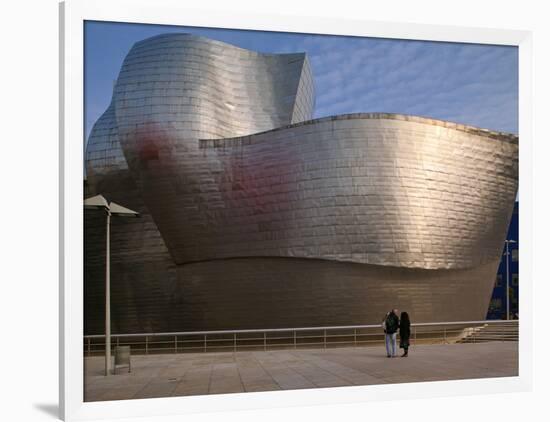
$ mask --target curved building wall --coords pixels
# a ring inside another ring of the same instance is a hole
[[[188,34],[167,34],[150,38],[135,44],[124,60],[113,94],[120,137],[133,135],[135,127],[159,124],[176,132],[177,139],[190,138],[212,138],[245,135],[282,126],[312,118],[314,95],[310,71],[303,72],[304,66],[309,67],[304,53],[282,54],[263,54],[243,49],[221,42]],[[298,90],[302,76],[305,83],[303,89]]]
[[[95,124],[89,137],[86,158],[87,180],[87,196],[101,194],[110,200],[124,205],[140,213],[140,219],[113,218],[111,222],[111,274],[113,282],[111,286],[113,332],[157,332],[166,329],[165,319],[170,317],[169,309],[178,309],[171,306],[177,282],[176,266],[166,247],[158,229],[142,199],[140,191],[130,173],[118,141],[114,109],[111,105]],[[105,213],[94,210],[84,210],[84,274],[85,308],[84,331],[88,334],[102,333],[104,329],[105,292],[104,287],[105,263]]]
[[[265,55],[195,36],[172,33],[136,43],[124,61],[110,106],[94,127],[87,148],[87,171],[90,194],[98,193],[141,213],[142,219],[113,220],[112,237],[113,332],[144,332],[360,324],[377,323],[387,309],[396,306],[409,311],[415,321],[450,321],[485,318],[503,242],[517,190],[517,136],[424,118],[381,113],[348,115],[310,120],[315,101],[312,73],[305,54]],[[103,260],[104,224],[99,216],[86,213],[86,334],[103,332]]]
[[[219,42],[187,34],[170,34],[151,38],[135,44],[125,59],[115,87],[113,97],[119,141],[133,175],[140,185],[142,196],[160,229],[171,253],[190,245],[190,239],[178,231],[172,231],[173,227],[201,220],[206,202],[201,196],[188,200],[189,195],[206,192],[210,207],[222,201],[216,181],[206,175],[217,171],[218,161],[205,161],[197,140],[204,138],[233,137],[268,130],[302,120],[311,118],[314,94],[309,65],[303,53],[278,55],[257,53]]]
[[[498,259],[510,217],[517,189],[517,139],[512,136],[467,128],[423,118],[383,114],[358,114],[326,118],[237,139],[199,141],[203,154],[193,158],[195,168],[186,167],[186,157],[181,157],[182,169],[190,168],[190,178],[201,168],[196,191],[178,193],[178,212],[194,206],[201,211],[192,218],[171,216],[166,223],[153,210],[153,216],[167,231],[166,237],[187,240],[173,243],[172,254],[178,264],[235,257],[276,256],[329,259],[362,263],[426,269],[468,268]],[[151,184],[160,187],[168,183],[173,174],[158,175]],[[133,170],[146,173],[150,160],[141,160]],[[139,147],[127,141],[126,148]]]
[[[195,330],[205,327],[222,330],[241,329],[308,327],[378,324],[389,309],[396,308],[407,311],[414,322],[427,322],[481,320],[485,319],[494,283],[498,261],[470,269],[452,270],[429,270],[311,259],[287,258],[239,258],[235,259],[210,261],[178,266],[178,276],[181,281],[178,297],[185,303],[186,314],[180,318],[179,326]]]

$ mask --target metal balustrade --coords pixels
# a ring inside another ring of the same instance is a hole
[[[127,334],[111,334],[111,346],[130,346],[133,354],[202,352],[239,351],[316,348],[323,348],[380,345],[384,343],[384,335],[381,324],[368,325],[312,327],[269,329],[225,330],[212,331]],[[483,341],[516,341],[518,336],[518,320],[486,320],[482,321],[468,321],[425,323],[411,324],[411,345],[423,344],[467,342],[472,343]],[[89,335],[84,337],[84,351],[87,356],[98,355],[105,353],[105,335]],[[488,331],[487,327],[499,327]]]

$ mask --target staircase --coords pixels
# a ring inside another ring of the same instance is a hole
[[[464,336],[456,343],[478,343],[496,341],[518,341],[518,320],[505,323],[501,325],[485,324],[481,326],[468,328],[464,330]]]

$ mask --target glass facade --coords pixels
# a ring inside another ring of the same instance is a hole
[[[506,244],[504,245],[502,258],[498,268],[497,279],[498,281],[495,285],[492,295],[491,304],[488,310],[487,319],[506,319],[506,280],[508,274],[509,280],[509,296],[510,318],[516,318],[519,314],[519,309],[518,305],[519,301],[519,203],[516,202],[514,208],[507,235],[509,250],[508,271],[507,271],[506,248]]]

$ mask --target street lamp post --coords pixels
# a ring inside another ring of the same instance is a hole
[[[506,250],[505,254],[506,258],[506,320],[509,320],[510,311],[509,284],[509,254],[510,256],[509,245],[511,243],[518,243],[515,241],[510,239],[506,239],[505,242]]]
[[[105,276],[105,376],[110,375],[111,347],[111,330],[110,299],[110,234],[111,216],[132,217],[139,217],[139,213],[119,205],[113,202],[109,203],[101,194],[84,200],[84,209],[98,209],[106,211],[106,253]]]

